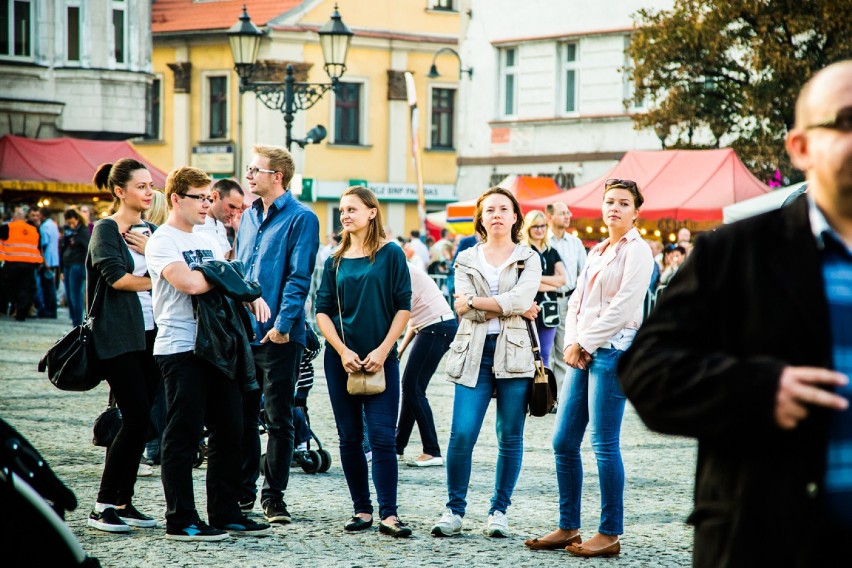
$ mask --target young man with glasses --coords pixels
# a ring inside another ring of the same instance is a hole
[[[167,424],[163,433],[161,457],[161,474],[166,500],[166,538],[187,541],[210,541],[227,539],[229,533],[258,536],[270,532],[270,525],[253,522],[243,515],[238,507],[242,427],[242,398],[238,382],[230,379],[213,364],[194,354],[196,330],[192,296],[206,293],[214,288],[195,267],[211,260],[224,260],[224,254],[215,239],[206,234],[193,232],[193,228],[204,223],[213,201],[209,189],[212,180],[202,171],[195,168],[184,167],[171,171],[166,181],[166,195],[170,211],[168,219],[149,239],[145,253],[152,284],[154,315],[158,330],[153,352],[163,374],[168,412]],[[209,432],[207,480],[209,526],[201,521],[195,506],[192,476],[194,458],[205,426]],[[262,319],[265,305],[258,301],[252,307]]]
[[[697,438],[699,444],[694,510],[688,521],[694,525],[694,566],[842,566],[850,561],[845,545],[852,537],[852,388],[848,385],[852,369],[852,59],[824,68],[806,83],[797,100],[794,126],[787,135],[786,146],[794,165],[805,172],[809,186],[807,194],[790,205],[698,236],[691,254],[621,360],[618,373],[626,394],[648,427],[661,432]]]
[[[291,517],[284,500],[294,448],[294,400],[301,359],[306,340],[305,309],[319,244],[319,222],[312,210],[294,198],[288,188],[295,172],[295,165],[289,152],[283,147],[256,145],[246,175],[250,191],[259,197],[242,215],[236,242],[235,258],[244,263],[247,279],[260,283],[263,297],[272,313],[268,322],[254,320],[255,340],[252,345],[258,381],[262,390],[267,423],[268,439],[260,500],[267,522],[290,523]],[[258,428],[259,395],[245,397],[245,421],[243,486],[240,507],[249,512],[255,504],[260,462],[260,442]]]

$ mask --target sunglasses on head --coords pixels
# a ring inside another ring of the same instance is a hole
[[[605,188],[618,187],[622,187],[628,189],[636,189],[637,185],[635,181],[630,180],[614,178],[610,178],[605,181]]]
[[[805,130],[809,130],[818,128],[822,128],[836,130],[842,132],[852,132],[852,107],[844,107],[836,112],[834,118],[805,127]]]

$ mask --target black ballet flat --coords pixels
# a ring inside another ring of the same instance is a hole
[[[388,524],[384,522],[380,522],[379,527],[379,531],[383,534],[398,538],[406,538],[412,536],[412,529],[400,520],[399,519],[396,523]]]
[[[372,517],[369,521],[367,521],[357,516],[353,516],[350,521],[344,527],[345,530],[351,532],[363,531],[369,528],[373,525],[373,521]]]

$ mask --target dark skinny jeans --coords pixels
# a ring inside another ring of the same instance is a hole
[[[426,390],[442,358],[449,348],[458,328],[457,320],[454,319],[433,324],[419,331],[412,343],[410,352],[402,379],[402,403],[396,437],[396,453],[403,456],[416,421],[420,433],[423,454],[438,457],[441,453],[431,408],[426,395]]]
[[[368,464],[362,446],[365,422],[372,449],[372,478],[376,493],[381,519],[397,515],[398,464],[395,452],[395,431],[399,405],[399,361],[393,354],[387,358],[384,365],[386,389],[383,393],[368,396],[350,395],[346,389],[347,374],[342,365],[339,355],[328,346],[325,350],[324,362],[328,391],[339,435],[341,463],[353,503],[354,513],[374,513],[370,495]]]
[[[101,360],[111,392],[122,415],[122,425],[112,444],[107,451],[97,502],[121,506],[131,503],[140,460],[149,431],[151,404],[161,382],[161,374],[152,354],[156,331],[146,331],[146,350],[125,353],[113,358]]]

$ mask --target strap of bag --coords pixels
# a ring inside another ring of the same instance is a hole
[[[543,374],[544,370],[544,363],[541,355],[537,331],[532,321],[526,318],[523,318],[526,324],[528,332],[530,337],[535,364],[537,369],[537,373]],[[518,275],[518,279],[520,279],[521,274],[525,267],[524,261],[519,261],[517,267]]]
[[[342,315],[342,305],[340,296],[339,291],[339,263],[335,271],[335,289],[338,302],[339,318],[341,334],[341,339],[344,344],[344,347],[346,347],[345,338],[344,327]]]
[[[97,312],[98,303],[97,302],[100,297],[99,291],[101,290],[101,285],[103,281],[102,277],[98,278],[96,283],[92,301],[90,304],[91,309],[89,311],[86,315],[86,319],[92,320],[96,317],[95,313]]]

